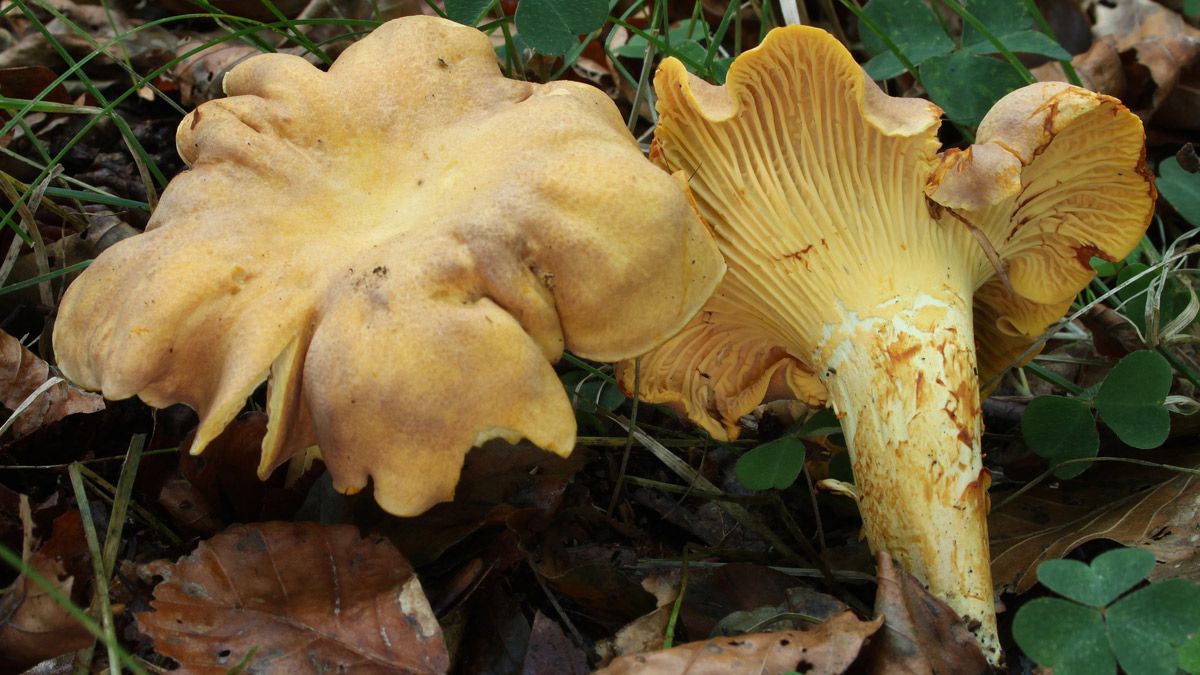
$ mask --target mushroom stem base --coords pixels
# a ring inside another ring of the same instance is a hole
[[[964,618],[992,665],[1000,664],[1001,653],[996,631],[986,520],[989,478],[982,466],[980,409],[970,300],[947,289],[940,294],[896,298],[865,311],[842,310],[841,321],[827,326],[814,358],[842,424],[849,447],[866,538],[874,551],[886,551]]]

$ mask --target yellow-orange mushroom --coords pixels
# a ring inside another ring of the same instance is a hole
[[[975,146],[939,154],[940,109],[925,100],[889,97],[870,81],[845,49],[824,31],[798,26],[773,30],[761,46],[738,57],[721,88],[690,76],[679,61],[667,59],[654,80],[660,118],[652,157],[666,169],[685,172],[701,213],[713,229],[729,271],[704,309],[680,334],[641,359],[640,394],[647,401],[672,403],[717,438],[736,437],[739,419],[766,398],[788,395],[815,405],[829,403],[842,419],[856,481],[855,491],[870,546],[895,557],[969,622],[992,663],[999,663],[986,528],[988,476],[982,465],[979,382],[1002,370],[1062,315],[1077,292],[1093,277],[1090,258],[1121,259],[1135,246],[1150,221],[1156,192],[1144,165],[1142,124],[1115,99],[1060,83],[1033,84],[999,100],[978,129]],[[621,368],[623,385],[632,388],[633,368]]]
[[[262,381],[270,379],[260,475],[314,444],[319,446],[338,490],[357,491],[373,478],[377,502],[393,514],[414,515],[452,496],[468,449],[494,437],[516,442],[521,437],[562,456],[572,452],[575,416],[551,365],[566,347],[588,358],[612,361],[647,351],[680,329],[710,295],[725,267],[680,182],[646,160],[604,92],[576,83],[531,84],[502,77],[489,39],[475,30],[433,17],[395,19],[345,51],[326,73],[288,54],[259,55],[232,69],[224,83],[229,97],[204,104],[181,121],[177,147],[191,168],[171,181],[145,233],[112,246],[67,290],[53,335],[60,366],[67,377],[112,399],[137,395],[153,406],[186,403],[201,415],[192,451],[197,454],[231,421]]]

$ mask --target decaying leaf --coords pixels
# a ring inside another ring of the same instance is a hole
[[[877,632],[884,619],[861,621],[851,612],[847,611],[807,631],[787,631],[728,637],[689,643],[664,651],[624,656],[598,671],[596,675],[620,675],[625,673],[643,675],[696,675],[740,673],[781,673],[799,671],[808,675],[841,674],[856,660],[865,640]]]
[[[1131,88],[1122,99],[1138,113],[1147,116],[1154,114],[1157,122],[1164,114],[1171,123],[1178,122],[1191,129],[1197,129],[1195,107],[1196,93],[1180,89],[1181,78],[1200,61],[1200,30],[1188,25],[1180,15],[1151,0],[1124,0],[1109,6],[1100,2],[1096,8],[1096,21],[1092,29],[1097,38],[1109,42],[1120,54],[1129,56],[1127,69],[1133,69],[1127,76]]]
[[[47,363],[22,346],[18,339],[6,333],[0,333],[0,404],[12,411],[23,403],[28,396],[47,383],[51,376]],[[51,386],[21,412],[20,416],[14,421],[11,428],[16,436],[25,436],[68,415],[95,412],[104,409],[104,401],[99,395],[87,392],[62,381]]]
[[[262,52],[254,46],[238,42],[223,42],[186,57],[170,70],[178,86],[182,105],[194,106],[224,96],[222,87],[225,74],[235,66],[247,59]],[[207,40],[184,40],[176,49],[178,55],[182,56],[188,54],[207,42]]]
[[[92,642],[92,635],[41,587],[22,574],[11,586],[0,593],[0,672],[20,672],[44,660],[85,647]],[[77,580],[65,571],[70,558],[82,553],[84,545],[79,511],[71,511],[58,518],[50,535],[45,541],[35,545],[31,512],[27,497],[21,495],[20,511],[24,532],[22,558],[25,564],[53,584],[69,598]]]
[[[301,474],[302,465],[297,466],[293,482],[289,484],[287,470],[281,466],[265,481],[260,481],[256,474],[260,443],[267,431],[267,419],[264,413],[252,412],[238,417],[215,439],[203,456],[181,453],[179,461],[179,476],[165,480],[158,498],[160,504],[167,509],[178,523],[191,531],[210,536],[233,522],[252,522],[290,519],[301,504],[319,471],[320,464]],[[194,433],[183,440],[181,447],[190,447]]]
[[[1060,558],[1087,541],[1106,539],[1125,545],[1149,548],[1160,562],[1150,576],[1154,579],[1188,576],[1195,579],[1200,572],[1195,541],[1200,532],[1200,478],[1153,468],[1111,463],[1092,468],[1087,482],[1040,485],[1011,503],[994,510],[989,521],[992,528],[992,572],[998,591],[1025,592],[1037,583],[1036,568],[1041,561]],[[1200,455],[1159,454],[1146,457],[1189,467],[1200,466]]]
[[[522,675],[585,675],[590,672],[584,652],[569,639],[555,621],[538,611],[535,615],[531,630],[529,642],[522,668]]]
[[[193,554],[166,568],[166,579],[155,588],[154,611],[137,615],[141,629],[153,638],[157,650],[193,672],[217,672],[243,662],[247,672],[293,672],[349,669],[358,672],[391,672],[442,673],[450,666],[441,631],[412,568],[388,541],[361,538],[353,526],[274,522],[234,527],[200,544]]]
[[[678,573],[659,576],[649,576],[642,580],[642,587],[656,597],[656,609],[638,618],[621,628],[611,640],[604,640],[596,645],[596,651],[600,654],[602,661],[609,661],[616,657],[654,650],[662,645],[674,602],[678,594]]]
[[[956,613],[946,604],[932,595],[910,574],[895,564],[889,556],[881,552],[876,556],[878,588],[875,603],[876,615],[884,617],[884,624],[869,646],[869,671],[877,675],[923,675],[928,673],[974,675],[989,672],[989,667],[978,644]]]

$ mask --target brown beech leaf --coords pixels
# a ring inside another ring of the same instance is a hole
[[[866,639],[875,633],[883,622],[882,618],[862,622],[851,612],[847,611],[807,631],[794,630],[727,637],[688,643],[668,650],[623,656],[599,671],[595,675],[620,675],[624,674],[651,675],[725,675],[731,673],[782,673],[798,671],[811,675],[834,675],[842,673],[855,661]]]
[[[21,405],[29,396],[50,379],[49,365],[25,348],[15,337],[0,331],[0,404],[11,410]],[[95,412],[105,408],[102,397],[61,381],[46,390],[30,405],[23,410],[10,428],[17,437],[25,436],[68,415]]]
[[[361,539],[354,526],[272,522],[233,527],[199,545],[196,551],[173,565],[165,565],[166,579],[155,588],[154,611],[137,614],[139,626],[154,640],[155,648],[190,672],[224,672],[239,663],[249,672],[300,672],[325,671],[442,673],[450,666],[440,627],[410,566],[389,542],[380,538]]]
[[[1037,583],[1036,568],[1044,560],[1061,558],[1087,541],[1106,538],[1126,546],[1149,548],[1159,562],[1151,573],[1152,579],[1186,576],[1197,579],[1200,569],[1195,542],[1200,533],[1200,478],[1163,469],[1105,462],[1089,471],[1086,482],[1042,483],[1011,503],[994,510],[990,517],[993,580],[998,590],[1023,593]],[[1140,454],[1140,458],[1187,467],[1200,467],[1200,453],[1180,454],[1175,451]],[[992,498],[999,504],[1004,495],[998,494]]]
[[[878,588],[875,603],[876,615],[884,617],[884,624],[868,648],[870,665],[869,672],[879,675],[925,675],[933,672],[942,675],[976,675],[989,672],[989,666],[977,642],[962,621],[947,604],[931,595],[925,587],[910,574],[894,563],[890,556],[882,552],[876,556]]]
[[[1109,7],[1101,3],[1096,7],[1096,21],[1092,30],[1097,37],[1110,43],[1123,55],[1131,55],[1129,66],[1140,66],[1151,81],[1136,89],[1133,81],[1129,81],[1130,89],[1123,101],[1141,115],[1154,114],[1162,109],[1173,117],[1185,116],[1193,122],[1186,127],[1196,129],[1195,109],[1177,110],[1187,99],[1187,92],[1178,92],[1183,98],[1173,100],[1182,77],[1200,61],[1200,30],[1188,25],[1180,15],[1151,0],[1126,0]],[[1127,67],[1127,79],[1132,79],[1129,74],[1133,69]]]
[[[238,42],[219,43],[212,47],[186,57],[173,67],[170,71],[178,86],[182,104],[191,108],[210,100],[223,96],[222,84],[226,73],[244,60],[261,53],[258,48]],[[177,55],[182,56],[190,53],[209,40],[210,35],[198,35],[193,39],[183,40],[176,48]]]
[[[57,75],[53,70],[44,66],[19,66],[0,69],[0,91],[5,97],[31,99],[40,94],[56,81]],[[59,83],[43,96],[41,100],[66,104],[71,103],[71,98],[63,84]]]
[[[22,574],[0,594],[0,672],[21,672],[47,659],[85,647],[93,641],[92,635],[80,624],[40,586]],[[33,521],[27,497],[20,495],[20,514],[24,532],[21,557],[26,565],[54,584],[59,591],[70,597],[76,581],[65,569],[86,553],[82,532],[82,522],[78,511],[67,512],[55,520],[53,530],[47,540],[34,544]]]
[[[537,611],[532,625],[529,642],[521,672],[524,675],[586,675],[592,671],[588,666],[586,654],[568,638],[557,623],[539,611]]]
[[[1095,40],[1087,50],[1072,57],[1071,63],[1079,76],[1083,86],[1096,92],[1124,99],[1127,85],[1125,72],[1119,52],[1110,40]],[[1031,69],[1032,74],[1040,81],[1054,81],[1065,82],[1069,80],[1061,63],[1057,61],[1050,61]]]
[[[281,466],[266,480],[260,480],[256,473],[262,440],[267,430],[267,415],[260,412],[249,412],[239,416],[213,441],[202,456],[181,451],[179,462],[180,480],[170,480],[165,483],[159,497],[160,502],[180,524],[206,535],[211,535],[224,528],[225,523],[289,520],[300,506],[323,466],[318,464],[298,476],[288,486],[289,465]],[[194,431],[181,442],[181,449],[191,447],[194,437]],[[204,529],[219,523],[216,529]]]
[[[656,609],[634,620],[618,630],[613,639],[600,641],[595,647],[603,662],[611,661],[615,657],[648,651],[661,647],[671,614],[673,605],[678,595],[679,573],[663,575],[651,575],[642,580],[642,587],[656,598]]]

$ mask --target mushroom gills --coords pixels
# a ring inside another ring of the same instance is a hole
[[[986,524],[989,475],[982,465],[980,407],[970,296],[945,286],[934,293],[898,296],[864,311],[839,306],[840,320],[826,325],[811,360],[829,393],[829,401],[841,420],[850,455],[865,534],[874,549],[891,555],[964,619],[993,664],[1002,656],[996,632]]]

